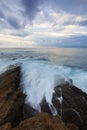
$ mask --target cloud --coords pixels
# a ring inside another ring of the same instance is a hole
[[[85,21],[81,21],[80,20],[79,25],[83,26],[87,26],[87,20],[83,20]]]
[[[87,48],[87,36],[86,35],[84,36],[81,35],[77,36],[72,36],[67,38],[63,37],[54,38],[50,39],[49,37],[46,39],[41,39],[37,41],[37,46],[43,45],[41,46],[43,47],[59,47],[63,48],[61,47],[66,48],[70,47],[73,48],[81,48],[82,47]]]
[[[0,9],[0,18],[4,18],[4,14]]]
[[[56,24],[57,24],[56,19],[55,17],[51,15],[53,11],[54,12],[57,14],[59,13],[61,14],[65,13],[66,16],[66,14],[71,15],[70,19],[67,18],[69,17],[65,17],[65,19],[62,19],[62,23],[64,20],[63,26],[70,25],[74,25],[72,24],[77,25],[86,26],[86,21],[81,19],[81,22],[78,18],[78,21],[76,17],[87,17],[87,0],[63,0],[65,1],[57,0],[21,0],[23,8],[24,8],[24,14],[29,20],[30,22],[35,21],[35,19],[37,16],[41,16],[39,18],[43,20],[42,22],[43,22],[47,21],[52,23],[53,25]],[[59,19],[61,19],[62,15],[56,17]],[[43,17],[42,19],[41,12],[43,16]],[[61,28],[63,28],[62,26]],[[60,30],[59,28],[58,30]]]
[[[40,11],[39,7],[40,9],[41,1],[43,0],[22,0],[22,3],[25,9],[24,14],[25,12],[26,17],[27,15],[28,17],[31,21],[35,18],[36,14]]]
[[[21,23],[21,11],[19,9],[19,5],[18,7],[19,2],[18,4],[19,0],[18,1],[17,3],[17,0],[15,0],[15,2],[10,1],[12,0],[1,0],[0,3],[0,20],[2,24],[1,27],[2,25],[4,30],[4,28],[8,28],[11,29],[11,27],[15,29],[20,29],[22,26],[23,25],[19,23]],[[4,23],[5,26],[3,26]]]
[[[0,43],[1,43],[0,47],[20,47],[18,48],[23,47],[28,47],[33,45],[34,43],[35,45],[33,38],[34,37],[29,37],[28,40],[24,38],[19,36],[20,37],[16,36],[8,35],[0,34]],[[3,41],[3,39],[4,39],[4,40]],[[2,43],[3,43],[3,44],[2,45]]]
[[[27,32],[20,32],[22,33],[15,32],[13,33],[12,31],[11,35],[19,37],[25,37],[29,35]]]
[[[20,29],[20,24],[19,20],[15,17],[11,16],[7,17],[6,19],[11,26],[16,29]]]
[[[49,2],[51,6],[55,11],[60,12],[58,11],[63,11],[74,14],[86,14],[87,10],[87,0],[63,0],[65,1],[59,0],[47,0],[49,5]]]
[[[0,0],[0,34],[3,34],[2,40],[1,38],[0,41],[6,42],[6,40],[10,41],[11,38],[13,43],[13,41],[17,43],[17,39],[20,44],[23,42],[28,43],[29,40],[32,44],[36,42],[37,45],[38,46],[37,42],[38,43],[40,43],[40,47],[42,45],[55,46],[63,46],[64,43],[64,46],[75,46],[75,44],[79,46],[80,44],[80,39],[81,37],[81,42],[84,41],[83,45],[82,43],[81,45],[85,46],[85,42],[87,39],[83,36],[86,36],[87,34],[87,27],[86,29],[87,23],[87,0],[41,0],[13,0],[15,1],[9,0]],[[6,37],[7,34],[10,37]],[[69,42],[72,42],[72,44],[69,44]],[[32,37],[33,37],[31,40],[29,39]],[[5,37],[7,38],[5,40],[4,37]]]

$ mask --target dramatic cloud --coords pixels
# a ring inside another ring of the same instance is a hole
[[[48,0],[49,2],[47,3],[49,3],[54,7],[56,11],[62,10],[68,13],[79,14],[86,14],[87,8],[87,0],[63,0],[65,1],[59,0],[51,0],[51,3],[50,0]]]
[[[11,16],[7,18],[8,23],[14,28],[16,29],[20,29],[20,24],[17,18],[12,16]]]
[[[81,36],[83,35],[79,36],[74,36],[66,38],[61,38],[63,37],[58,38],[54,38],[52,39],[48,38],[43,40],[42,42],[42,40],[38,40],[37,44],[39,47],[42,43],[42,46],[46,47],[44,46],[51,47],[65,47],[63,48],[71,47],[82,48],[80,47],[85,48],[87,48],[87,36]],[[83,44],[84,42],[84,46]]]
[[[39,0],[13,0],[15,1],[9,0],[0,0],[0,47],[5,47],[6,40],[7,42],[6,46],[13,47],[13,44],[10,42],[14,43],[14,47],[16,44],[21,47],[30,47],[32,43],[32,46],[48,46],[67,47],[87,47],[87,0]]]
[[[25,16],[27,15],[31,21],[33,20],[36,15],[40,10],[40,5],[42,4],[41,1],[43,0],[39,1],[41,0],[22,0],[22,3],[25,8],[25,12],[24,10]]]
[[[4,18],[4,15],[2,11],[0,9],[0,18]]]
[[[83,26],[87,26],[87,19],[83,21],[81,21],[80,20],[79,25]]]
[[[24,11],[26,16],[28,16],[28,18],[32,21],[41,10],[44,14],[45,15],[49,17],[50,16],[49,14],[51,10],[52,12],[52,10],[57,13],[62,12],[66,12],[70,14],[81,15],[87,15],[86,13],[87,9],[87,0],[63,0],[65,1],[57,0],[20,0],[22,1],[22,5],[23,5],[25,10]]]

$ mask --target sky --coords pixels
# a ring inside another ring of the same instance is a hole
[[[19,48],[38,47],[74,47],[83,48],[87,47],[87,0],[0,0],[0,48]]]

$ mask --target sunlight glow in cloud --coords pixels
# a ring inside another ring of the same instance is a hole
[[[63,0],[65,1],[58,0],[14,0],[16,1],[8,0],[0,0],[0,47],[29,47],[44,46],[65,47],[69,46],[72,47],[72,46],[76,47],[79,42],[79,46],[83,47],[87,46],[87,1],[85,0],[72,0]]]

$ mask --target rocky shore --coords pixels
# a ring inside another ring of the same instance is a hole
[[[69,84],[67,83],[60,86],[56,86],[55,88],[55,92],[53,95],[52,102],[57,111],[58,115],[54,116],[53,117],[52,112],[50,109],[49,105],[46,101],[45,96],[40,104],[42,113],[38,113],[38,111],[34,109],[30,106],[26,104],[25,105],[25,101],[26,95],[23,94],[20,84],[21,76],[21,70],[20,66],[10,66],[8,70],[2,74],[0,76],[0,130],[80,130],[87,130],[87,94],[81,91],[81,90],[74,86],[69,86]],[[53,110],[52,106],[51,107]]]

